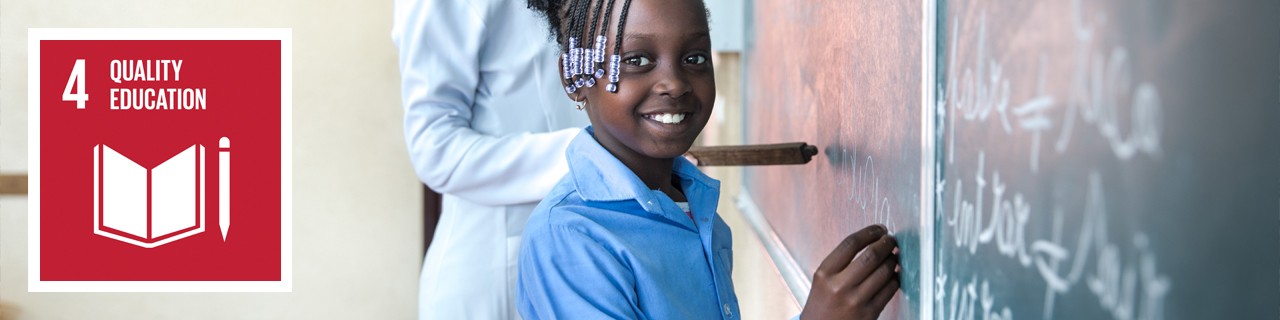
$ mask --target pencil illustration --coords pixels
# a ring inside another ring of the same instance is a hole
[[[226,136],[219,139],[219,201],[219,224],[223,240],[226,241],[227,236],[230,225],[230,194],[229,190],[230,182],[230,176],[229,172],[230,168],[230,159],[229,140]]]

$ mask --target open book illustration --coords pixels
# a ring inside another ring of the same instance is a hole
[[[145,168],[105,144],[94,145],[94,233],[110,238],[146,248],[152,248],[200,233],[205,230],[206,201],[205,196],[206,175],[205,146],[194,144],[152,168]],[[220,222],[224,242],[229,224],[229,154],[225,137],[219,143],[223,150],[219,152],[220,180]]]

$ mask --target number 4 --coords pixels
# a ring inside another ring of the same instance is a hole
[[[84,69],[85,61],[84,59],[77,59],[72,70],[62,96],[63,101],[76,101],[77,105],[77,109],[85,109],[85,103],[89,98],[88,94],[85,91]],[[73,84],[78,93],[73,94],[72,91]]]

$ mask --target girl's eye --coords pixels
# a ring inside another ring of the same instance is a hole
[[[651,60],[646,57],[642,56],[635,56],[627,58],[623,61],[624,63],[636,66],[645,66],[651,64]]]
[[[690,64],[700,65],[706,63],[708,59],[707,58],[706,56],[701,54],[696,54],[698,55],[692,55],[685,58],[685,63]]]

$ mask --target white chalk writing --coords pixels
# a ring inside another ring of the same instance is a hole
[[[974,172],[950,167],[945,173],[949,178],[936,181],[935,197],[939,203],[943,235],[949,233],[955,252],[975,256],[987,247],[1024,269],[1040,275],[1046,285],[1042,317],[1052,318],[1056,298],[1077,287],[1084,288],[1113,319],[1163,319],[1164,300],[1174,285],[1160,270],[1154,248],[1143,231],[1128,232],[1130,245],[1121,245],[1108,238],[1106,199],[1100,173],[1090,172],[1082,211],[1078,230],[1073,247],[1063,246],[1064,215],[1067,209],[1059,205],[1040,207],[1001,178],[1000,168],[988,165],[985,151],[979,149]],[[986,12],[979,16],[976,42],[968,49],[975,52],[963,62],[958,59],[960,21],[953,21],[947,62],[946,85],[937,102],[937,113],[943,117],[947,164],[955,163],[958,124],[980,124],[996,117],[997,134],[1009,136],[1025,134],[1031,139],[1028,166],[1032,175],[1040,171],[1042,136],[1057,128],[1053,150],[1060,155],[1069,151],[1075,127],[1094,128],[1116,160],[1127,161],[1141,153],[1157,159],[1160,155],[1162,106],[1158,89],[1148,81],[1135,84],[1128,50],[1121,45],[1103,49],[1098,31],[1106,24],[1106,15],[1086,16],[1079,0],[1071,3],[1071,34],[1074,62],[1066,99],[1059,99],[1045,87],[1050,57],[1039,54],[1032,95],[1019,103],[1011,103],[1011,85],[999,55],[987,51]],[[940,262],[934,281],[935,316],[945,319],[1012,319],[1014,310],[1000,304],[991,288],[992,282],[977,274],[962,280],[960,275],[944,273]],[[1053,231],[1050,239],[1029,239],[1027,229],[1038,212],[1052,212]],[[1121,124],[1127,114],[1128,125]],[[953,202],[946,205],[944,195]]]
[[[863,158],[858,157],[857,150],[840,149],[836,158],[840,159],[841,167],[847,163],[850,174],[847,178],[852,190],[848,194],[848,199],[854,202],[863,213],[870,211],[870,215],[862,215],[864,219],[863,224],[868,225],[877,223],[885,225],[889,230],[895,230],[890,208],[889,197],[880,193],[880,177],[874,166],[874,160],[872,156],[868,155]],[[839,183],[845,184],[843,180]]]
[[[1141,82],[1133,89],[1132,72],[1127,49],[1123,47],[1112,47],[1105,59],[1101,50],[1093,48],[1095,26],[1085,22],[1079,0],[1075,0],[1072,12],[1075,63],[1068,97],[1054,150],[1060,154],[1068,151],[1078,116],[1083,123],[1093,125],[1107,142],[1113,154],[1120,160],[1126,160],[1141,152],[1158,157],[1160,151],[1162,105],[1157,87],[1148,82]],[[1011,92],[1010,81],[1004,77],[1002,61],[988,57],[986,38],[986,13],[980,16],[974,59],[971,65],[962,66],[958,58],[959,20],[953,21],[946,85],[937,102],[938,112],[946,117],[947,163],[954,163],[957,121],[985,122],[995,111],[1003,134],[1015,134],[1008,117],[1010,111],[1017,119],[1018,129],[1031,133],[1030,169],[1038,173],[1041,145],[1041,133],[1054,128],[1054,120],[1047,114],[1060,100],[1046,91],[1045,84],[1047,56],[1040,55],[1035,94],[1010,109]],[[1120,121],[1122,111],[1128,111],[1128,134],[1123,133]],[[1102,24],[1106,19],[1095,19],[1088,23]]]
[[[1100,305],[1116,319],[1161,319],[1164,299],[1171,287],[1171,281],[1159,272],[1157,262],[1145,235],[1139,232],[1134,235],[1133,248],[1137,252],[1138,260],[1125,265],[1120,246],[1111,242],[1107,237],[1105,200],[1100,176],[1096,173],[1090,174],[1080,232],[1074,252],[1061,245],[1061,236],[1063,209],[1055,209],[1053,239],[1032,241],[1028,246],[1025,232],[1032,208],[1020,193],[1015,192],[1011,197],[1004,197],[1006,186],[1000,181],[998,172],[992,172],[991,205],[989,224],[982,228],[982,200],[985,196],[984,164],[980,153],[978,176],[978,191],[973,194],[974,201],[963,200],[963,179],[956,182],[954,208],[946,221],[946,226],[955,236],[955,246],[966,250],[969,254],[976,254],[980,244],[995,242],[995,249],[1002,255],[1013,259],[1026,269],[1034,268],[1046,283],[1044,318],[1051,318],[1055,297],[1068,292],[1071,287],[1082,281],[1097,298]],[[949,302],[950,309],[937,307],[938,312],[950,312],[950,316],[938,315],[946,319],[966,319],[963,315],[977,310],[963,304],[975,302],[979,295],[960,296],[967,292],[951,287],[951,301],[940,298],[939,302]],[[940,297],[946,295],[947,275],[940,271],[935,279],[936,295]],[[1004,314],[990,314],[989,302],[984,302],[983,319],[1000,318]],[[1085,278],[1086,266],[1091,257],[1096,257],[1095,270]],[[1070,269],[1062,270],[1059,265],[1070,258]],[[984,288],[983,301],[990,301]],[[980,281],[972,280],[971,287]]]

